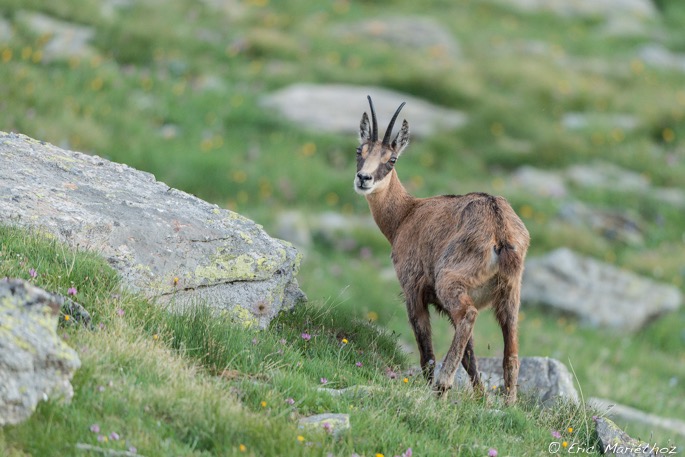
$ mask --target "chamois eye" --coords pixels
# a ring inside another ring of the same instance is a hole
[[[392,163],[392,164],[396,163],[397,159],[395,156],[391,156],[390,160],[389,158],[390,163]]]
[[[361,155],[362,151],[362,146],[359,146],[356,150],[356,154],[359,155]]]

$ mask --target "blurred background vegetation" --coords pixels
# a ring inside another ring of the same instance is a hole
[[[685,202],[682,198],[685,178],[685,3],[678,0],[653,1],[654,17],[626,18],[606,12],[578,15],[519,9],[514,1],[478,0],[377,1],[161,0],[134,1],[122,0],[0,0],[0,130],[18,132],[67,148],[98,155],[154,174],[158,180],[250,217],[278,237],[284,212],[293,212],[307,222],[332,214],[344,215],[353,227],[312,231],[300,274],[300,284],[311,300],[342,307],[398,333],[412,351],[414,343],[389,258],[389,246],[375,227],[366,225],[368,206],[352,189],[356,136],[315,131],[298,126],[262,104],[266,94],[294,83],[340,83],[386,87],[466,113],[468,125],[414,140],[398,164],[399,176],[415,196],[482,191],[505,195],[523,218],[532,235],[531,256],[563,246],[685,289]],[[580,326],[573,318],[523,304],[521,328],[521,355],[551,356],[573,365],[584,395],[606,397],[660,415],[685,418],[685,309],[657,320],[637,335]],[[414,48],[361,33],[341,34],[369,20],[409,23],[426,17],[449,32],[459,50],[450,54],[439,48]],[[582,179],[568,181],[563,195],[541,191],[523,178],[528,166],[548,177],[561,176],[576,165],[598,170],[610,163],[642,180],[644,187],[582,185]],[[622,237],[586,223],[573,224],[564,218],[565,209],[575,203],[625,216],[635,228],[636,236]],[[65,56],[54,55],[54,32],[36,30],[36,13],[67,23],[89,36],[86,47]],[[502,354],[501,335],[489,311],[481,314],[475,333],[476,353],[484,357]],[[452,334],[445,320],[435,325],[437,356],[444,355]],[[632,426],[627,431],[671,441],[682,440],[671,433]]]

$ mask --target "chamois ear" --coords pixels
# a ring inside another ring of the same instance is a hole
[[[409,126],[407,120],[403,120],[401,128],[397,134],[391,145],[393,150],[395,151],[396,157],[400,155],[409,143]]]
[[[371,128],[368,115],[364,111],[360,124],[360,134],[359,132],[360,143],[368,142],[371,138]]]

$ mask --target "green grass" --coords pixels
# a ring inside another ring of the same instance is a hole
[[[366,202],[351,190],[356,138],[303,130],[259,106],[262,95],[295,82],[371,84],[398,89],[468,114],[467,127],[414,140],[398,164],[399,176],[416,196],[484,191],[505,195],[522,216],[532,236],[531,256],[563,246],[674,285],[685,291],[683,232],[685,213],[678,207],[640,193],[570,187],[567,199],[547,199],[507,185],[510,172],[525,164],[551,171],[602,160],[645,175],[653,185],[685,189],[685,93],[682,73],[652,68],[637,59],[638,47],[659,40],[673,52],[685,53],[685,2],[658,0],[660,14],[645,37],[607,37],[600,19],[562,19],[545,14],[525,14],[490,1],[375,2],[337,0],[329,3],[248,1],[227,11],[215,11],[191,0],[152,1],[121,9],[113,18],[103,17],[97,0],[0,1],[0,16],[12,22],[21,10],[38,11],[95,28],[96,59],[44,62],[41,56],[46,40],[17,24],[11,41],[0,46],[0,130],[13,130],[69,148],[92,153],[154,173],[159,180],[255,219],[273,234],[279,211],[296,209],[313,217],[326,210],[356,216],[369,214]],[[521,354],[551,356],[573,364],[586,396],[602,396],[664,416],[684,417],[685,375],[683,368],[685,310],[658,319],[636,335],[584,328],[572,318],[523,306]],[[350,232],[345,243],[316,235],[298,275],[302,288],[323,311],[310,311],[338,317],[335,325],[319,321],[311,328],[332,328],[371,319],[412,348],[414,344],[396,279],[382,273],[390,268],[389,246],[376,229]],[[203,316],[183,316],[198,324],[193,345],[184,340],[184,325],[146,314],[153,308],[132,297],[130,306],[113,297],[114,279],[79,273],[90,269],[58,246],[36,266],[46,288],[62,292],[76,284],[98,323],[118,322],[117,307],[137,319],[128,338],[139,338],[138,320],[146,335],[162,334],[171,354],[200,365],[207,376],[215,376],[225,362],[242,357],[203,337],[220,331],[213,327],[201,331]],[[395,14],[429,16],[447,28],[460,43],[461,57],[437,60],[426,53],[358,36],[343,40],[330,31],[338,26]],[[626,212],[644,225],[644,243],[631,243],[609,239],[587,227],[573,227],[557,217],[562,204],[575,199],[593,207]],[[628,132],[599,122],[578,131],[563,129],[561,119],[568,112],[629,114],[637,119],[637,128]],[[501,336],[489,311],[479,317],[475,335],[478,355],[501,355]],[[444,353],[452,334],[445,320],[436,317],[436,351]],[[682,443],[683,437],[621,423],[643,437]],[[295,340],[310,318],[300,315],[278,323]],[[251,347],[251,335],[231,336],[263,357],[279,350],[270,346]],[[43,276],[44,266],[74,265],[63,274]],[[316,364],[314,370],[302,369],[298,382],[317,383]],[[389,352],[382,357],[387,365],[416,363],[415,353],[401,363]],[[27,264],[12,273],[27,278]],[[344,374],[355,383],[360,370]],[[261,361],[253,354],[251,369]],[[347,386],[344,376],[334,382]]]
[[[400,373],[410,365],[397,343],[397,336],[372,324],[357,320],[334,303],[313,302],[281,315],[268,331],[252,332],[201,307],[183,314],[169,314],[139,297],[120,292],[112,272],[104,262],[88,252],[73,252],[37,234],[0,226],[0,274],[29,279],[28,267],[39,266],[39,274],[33,281],[41,287],[77,287],[77,298],[92,314],[96,330],[89,330],[71,321],[62,320],[59,332],[78,352],[83,364],[73,379],[75,395],[70,405],[57,402],[41,403],[33,416],[25,423],[0,429],[0,454],[11,456],[75,455],[77,443],[113,450],[126,450],[132,447],[145,456],[192,455],[244,455],[239,445],[245,446],[247,455],[376,455],[399,455],[411,447],[416,455],[441,455],[445,452],[484,456],[491,447],[509,455],[538,455],[549,443],[552,430],[576,429],[565,433],[566,439],[590,445],[594,442],[589,410],[566,403],[543,412],[525,396],[516,407],[504,408],[502,399],[492,394],[486,401],[453,391],[446,400],[439,400],[419,376],[389,378],[388,369]],[[349,413],[352,429],[336,438],[322,431],[298,430],[297,418],[325,412]],[[329,388],[369,385],[373,390],[365,395],[335,397],[319,390],[325,377]],[[98,442],[97,435],[108,436],[115,431],[121,438]],[[312,335],[310,340],[303,339],[302,332]],[[90,431],[96,423],[100,431]]]

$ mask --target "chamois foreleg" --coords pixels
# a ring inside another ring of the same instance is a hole
[[[430,315],[427,305],[423,299],[423,293],[408,293],[405,290],[405,294],[407,301],[407,308],[410,324],[413,330],[420,354],[420,364],[422,369],[423,375],[428,382],[432,384],[435,365],[435,358],[433,350],[431,330]]]
[[[454,338],[445,358],[434,387],[439,394],[443,394],[452,387],[456,371],[464,356],[467,345],[472,336],[473,327],[478,313],[471,299],[466,292],[465,282],[462,275],[454,271],[449,271],[441,274],[436,285],[436,293],[452,322],[455,330]]]
[[[505,396],[505,401],[508,406],[515,403],[517,399],[517,383],[519,370],[518,349],[518,317],[520,301],[520,292],[517,286],[520,282],[510,282],[503,278],[501,279],[495,298],[495,314],[502,331],[504,343],[503,365]]]

